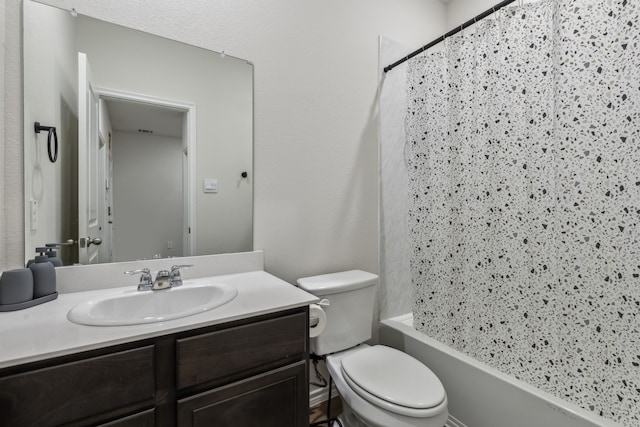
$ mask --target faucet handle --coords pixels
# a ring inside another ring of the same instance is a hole
[[[140,268],[142,269],[133,270],[124,272],[125,275],[130,275],[141,274],[140,279],[138,286],[138,290],[149,290],[153,287],[153,283],[150,270],[147,268]]]
[[[182,265],[173,265],[170,270],[170,282],[172,287],[181,286],[182,284],[182,280],[180,270],[182,268],[189,268],[194,266],[190,264],[184,264]]]

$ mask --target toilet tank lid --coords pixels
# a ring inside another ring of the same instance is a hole
[[[378,275],[359,270],[351,270],[349,271],[341,272],[307,277],[298,279],[297,284],[304,290],[314,295],[319,296],[349,291],[371,286],[376,284],[378,280]]]

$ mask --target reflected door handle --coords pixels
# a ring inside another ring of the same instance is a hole
[[[60,243],[47,243],[46,246],[49,247],[55,247],[60,246],[58,247],[67,246],[73,246],[78,242],[73,239],[69,239],[65,241]]]
[[[92,244],[96,245],[100,245],[102,243],[102,239],[100,238],[88,238],[88,245]]]
[[[80,238],[80,247],[83,248],[88,247],[92,244],[96,245],[100,245],[102,243],[102,239],[100,238],[93,238],[90,237],[86,238]]]

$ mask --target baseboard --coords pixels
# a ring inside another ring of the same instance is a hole
[[[309,407],[311,408],[319,405],[328,400],[328,387],[322,388],[317,388],[310,391]],[[331,394],[332,398],[338,396],[338,392],[334,385],[332,388]]]

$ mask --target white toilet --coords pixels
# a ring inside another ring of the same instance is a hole
[[[359,270],[342,272],[298,279],[299,287],[318,297],[329,299],[329,305],[323,307],[327,318],[325,329],[319,336],[311,339],[311,352],[317,355],[326,356],[327,368],[342,398],[343,414],[340,419],[345,427],[369,426],[374,427],[444,427],[448,418],[446,393],[442,384],[435,374],[421,362],[398,350],[383,345],[369,346],[363,343],[371,338],[376,286],[379,276]]]

